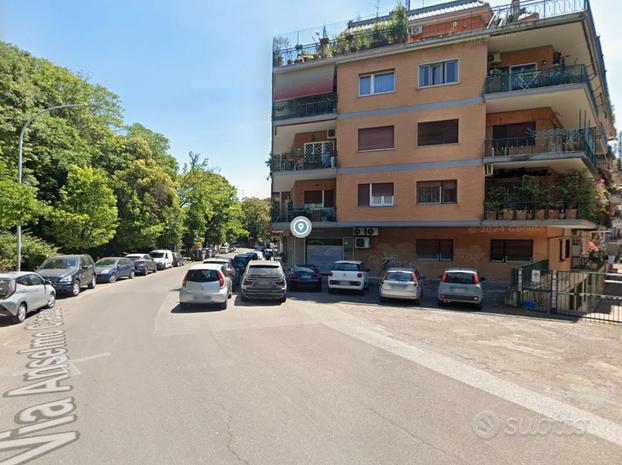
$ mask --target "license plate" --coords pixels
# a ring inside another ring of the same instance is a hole
[[[260,288],[268,288],[272,287],[272,281],[268,280],[258,280],[257,283],[257,287]]]

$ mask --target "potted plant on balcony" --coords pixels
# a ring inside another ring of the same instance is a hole
[[[503,199],[505,195],[505,189],[502,187],[497,185],[489,188],[487,194],[487,201],[485,205],[486,213],[486,220],[491,221],[496,221],[500,207],[501,207]]]
[[[402,43],[406,41],[408,32],[408,13],[406,7],[399,3],[390,13],[389,34],[391,43]]]

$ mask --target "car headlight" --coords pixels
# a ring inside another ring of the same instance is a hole
[[[71,274],[60,279],[59,282],[63,283],[67,283],[71,282],[72,278]]]

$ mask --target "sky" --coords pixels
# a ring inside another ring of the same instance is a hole
[[[103,85],[121,97],[126,123],[138,122],[166,136],[171,142],[171,152],[183,165],[190,151],[202,153],[237,188],[241,196],[269,197],[270,189],[265,161],[269,158],[271,135],[271,39],[275,35],[374,14],[378,5],[380,12],[388,12],[394,5],[396,0],[316,0],[312,2],[292,0],[234,1],[194,0],[0,0],[0,39],[55,63],[86,75],[91,82]],[[598,32],[601,36],[613,104],[622,110],[622,36],[618,32],[622,19],[619,0],[591,0]],[[411,0],[411,7],[420,7],[424,0]],[[508,0],[490,0],[491,5],[507,4]],[[426,5],[442,2],[426,0]]]

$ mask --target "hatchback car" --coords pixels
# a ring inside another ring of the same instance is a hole
[[[181,253],[177,252],[173,252],[173,267],[179,267],[184,265],[185,263],[185,261]]]
[[[46,259],[43,263],[37,270],[39,274],[46,280],[50,281],[57,293],[62,293],[77,296],[83,287],[87,287],[92,290],[96,285],[96,279],[95,264],[92,258],[88,255],[61,255]]]
[[[227,245],[221,245],[219,249],[219,254],[228,254],[229,252],[229,246]]]
[[[15,322],[20,323],[26,319],[27,313],[43,308],[54,308],[56,300],[56,291],[49,281],[44,280],[39,274],[31,272],[11,272],[0,274],[0,315],[5,315],[11,317]]]
[[[212,264],[199,264],[191,267],[185,275],[179,296],[181,308],[185,308],[192,304],[220,304],[222,309],[226,309],[228,300],[232,295],[232,280],[227,274],[226,265]]]
[[[227,268],[227,273],[232,280],[234,284],[237,282],[237,272],[234,266],[233,267],[232,259],[223,257],[224,258],[212,258],[204,260],[203,264],[214,264],[223,265]]]
[[[96,275],[98,283],[99,282],[115,283],[119,278],[126,278],[133,279],[135,276],[135,270],[134,263],[130,258],[120,257],[106,257],[98,260],[95,264]]]
[[[485,279],[479,276],[477,270],[470,268],[451,268],[446,270],[441,277],[441,281],[438,290],[438,301],[439,305],[453,302],[474,304],[477,308],[481,308],[483,299],[483,292],[481,284]]]
[[[245,301],[251,299],[259,299],[278,300],[281,302],[286,302],[287,285],[286,278],[282,267],[279,262],[258,260],[249,262],[241,285],[241,300]]]
[[[411,300],[419,304],[423,297],[424,277],[414,268],[392,268],[387,271],[381,281],[379,291],[379,297],[381,301],[388,299],[396,299]]]
[[[364,294],[369,285],[369,271],[362,262],[353,260],[341,260],[334,263],[329,274],[328,281],[328,290],[330,294],[336,290],[354,290]]]
[[[134,264],[135,272],[142,275],[147,276],[148,274],[157,272],[157,266],[155,262],[152,257],[148,254],[135,253],[126,255],[126,257],[132,260]]]
[[[315,265],[309,264],[304,264],[302,265],[298,265],[294,267],[288,277],[289,287],[292,290],[305,289],[309,289],[317,291],[322,291],[322,278],[319,270]]]

